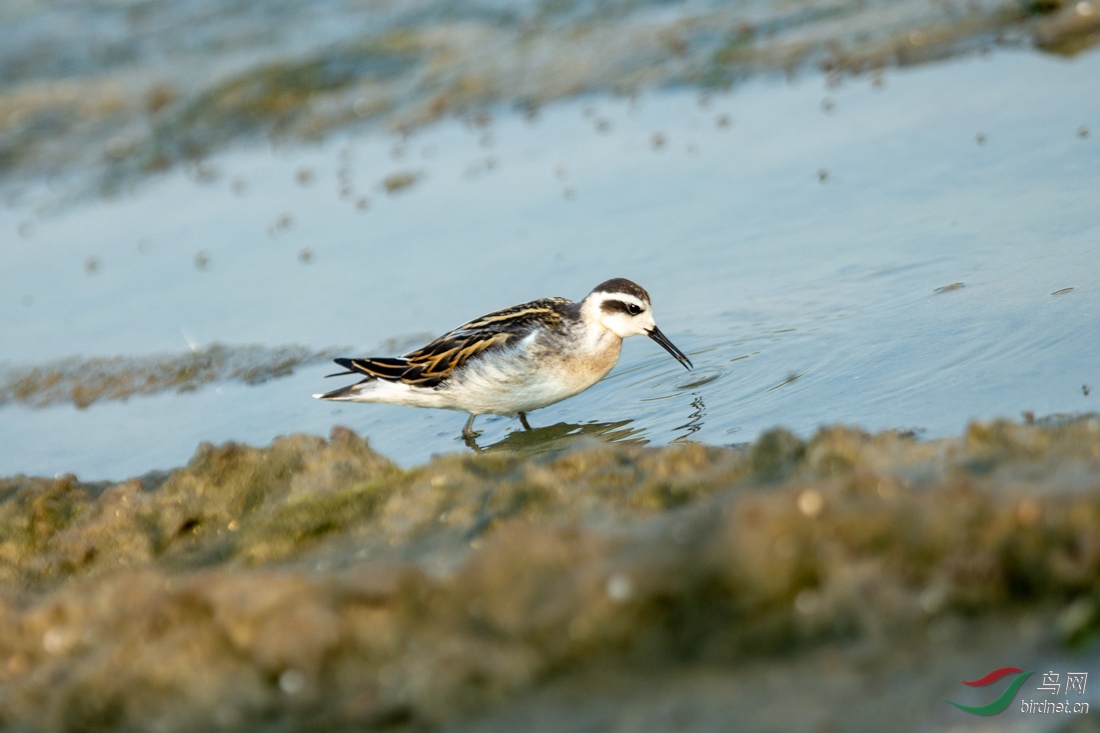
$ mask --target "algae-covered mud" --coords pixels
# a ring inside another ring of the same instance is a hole
[[[985,703],[958,683],[1000,667],[1094,673],[1100,603],[1100,417],[1041,423],[975,423],[959,438],[925,441],[893,432],[871,435],[837,425],[805,440],[778,429],[739,449],[687,445],[661,448],[581,442],[528,459],[509,453],[441,457],[412,471],[399,468],[346,428],[328,438],[292,435],[265,447],[202,445],[186,467],[113,484],[17,477],[0,483],[0,720],[5,730],[541,730],[988,730],[986,722],[948,705]],[[997,718],[999,730],[1096,730],[1095,715],[1025,715],[1014,705]],[[1019,698],[1040,698],[1038,674]],[[1074,701],[1098,702],[1090,685]]]
[[[320,353],[300,347],[270,349],[258,346],[246,347],[231,347],[215,344],[205,348],[196,348],[182,356],[125,357],[60,360],[54,363],[9,371],[0,385],[0,407],[9,402],[19,402],[37,407],[66,402],[82,408],[102,400],[125,400],[132,396],[170,390],[189,392],[211,382],[232,380],[254,385],[291,374],[295,368],[312,363],[329,361],[340,353],[335,350]]]
[[[233,143],[256,138],[317,139],[334,130],[371,123],[407,130],[451,114],[471,113],[498,102],[533,110],[548,102],[586,92],[630,92],[678,83],[719,89],[759,71],[788,73],[811,64],[838,74],[939,59],[993,45],[1033,46],[1055,53],[1074,54],[1095,44],[1100,36],[1100,10],[1089,0],[971,0],[964,2],[819,0],[723,3],[696,1],[671,4],[649,0],[519,2],[414,0],[363,3],[352,0],[324,0],[307,4],[276,0],[238,5],[196,0],[39,5],[16,1],[0,7],[0,176],[9,177],[30,171],[63,177],[83,168],[84,179],[107,191],[120,188],[137,176],[158,172],[186,161],[199,161]]]

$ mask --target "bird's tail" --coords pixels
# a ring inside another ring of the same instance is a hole
[[[315,394],[314,398],[329,400],[354,400],[362,397],[363,392],[370,389],[369,383],[379,380],[399,382],[407,374],[410,367],[406,359],[398,357],[382,357],[380,358],[338,358],[333,360],[347,371],[326,375],[326,377],[341,376],[352,374],[366,377],[357,383],[321,394]]]
[[[358,393],[357,387],[364,382],[360,382],[355,384],[344,387],[324,393],[314,394],[313,397],[317,399],[330,400],[348,400],[353,398]]]

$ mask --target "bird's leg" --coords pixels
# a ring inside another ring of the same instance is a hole
[[[529,431],[533,430],[527,420],[526,416],[524,412],[518,412],[518,416],[525,430]]]
[[[471,414],[468,420],[462,430],[462,437],[467,446],[476,452],[481,454],[482,450],[477,444],[475,439],[480,433],[473,430],[473,425],[476,415]]]

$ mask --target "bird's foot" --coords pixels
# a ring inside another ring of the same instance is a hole
[[[526,416],[524,412],[519,412],[518,416],[524,429],[528,431],[532,430],[532,428],[528,422]]]
[[[473,425],[476,415],[471,414],[464,426],[461,432],[462,437],[468,444],[481,434],[481,432],[473,430]]]

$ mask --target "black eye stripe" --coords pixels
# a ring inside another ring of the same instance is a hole
[[[642,312],[642,308],[635,304],[622,301],[609,299],[605,300],[601,303],[601,309],[606,313],[610,313],[621,312],[630,315],[636,315]]]

